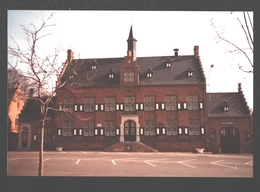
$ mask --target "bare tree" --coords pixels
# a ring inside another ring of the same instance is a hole
[[[224,29],[215,26],[215,25],[213,21],[215,20],[211,19],[211,25],[215,30],[217,37],[217,43],[221,41],[223,41],[227,43],[232,46],[233,46],[234,50],[226,50],[230,53],[235,53],[235,55],[239,54],[243,54],[246,59],[248,62],[249,66],[246,66],[242,64],[238,63],[238,66],[241,71],[248,73],[253,73],[253,68],[254,66],[252,58],[250,55],[254,53],[254,44],[253,35],[254,27],[252,21],[252,19],[249,13],[250,12],[243,12],[243,17],[242,21],[239,17],[236,18],[244,34],[244,35],[245,36],[240,38],[246,40],[248,46],[247,47],[243,47],[225,37],[225,33]],[[232,11],[231,14],[233,13]]]
[[[42,18],[41,26],[37,28],[32,22],[28,28],[22,25],[21,26],[23,30],[25,35],[26,45],[27,48],[25,50],[12,38],[16,46],[14,47],[8,47],[8,54],[13,57],[17,59],[15,63],[8,62],[9,68],[14,69],[20,68],[21,72],[16,74],[17,75],[24,78],[29,79],[29,87],[34,89],[35,91],[33,95],[25,95],[30,99],[34,99],[38,101],[41,105],[40,109],[41,115],[40,119],[41,125],[40,143],[39,154],[39,166],[38,175],[41,176],[43,175],[43,156],[44,134],[44,128],[45,124],[49,119],[47,115],[49,110],[60,110],[54,108],[51,104],[52,99],[56,94],[56,90],[64,86],[75,74],[71,73],[67,75],[62,83],[55,84],[55,78],[57,78],[63,66],[63,62],[59,64],[58,60],[58,56],[61,48],[55,48],[52,54],[46,56],[41,54],[40,48],[44,43],[42,39],[51,33],[44,33],[46,28],[54,27],[56,25],[50,23],[51,18],[54,16],[54,12],[46,19]],[[69,110],[64,109],[64,111],[69,112]]]

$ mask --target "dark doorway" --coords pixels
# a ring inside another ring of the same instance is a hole
[[[234,128],[224,128],[220,130],[221,147],[221,152],[224,153],[240,153],[239,133],[238,129]]]
[[[131,121],[126,121],[124,125],[124,141],[136,141],[136,124],[135,122],[130,120]]]
[[[22,148],[27,148],[28,146],[28,129],[26,126],[24,129],[23,127],[22,136]]]

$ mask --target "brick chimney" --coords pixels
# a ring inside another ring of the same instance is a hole
[[[174,56],[177,57],[178,57],[178,53],[179,49],[175,48],[177,49],[174,49]]]
[[[241,83],[238,83],[238,92],[242,92],[242,90]]]
[[[194,46],[194,54],[195,58],[198,58],[199,54],[199,46],[195,45],[197,46]]]
[[[74,57],[74,52],[73,51],[69,49],[68,51],[67,49],[67,61],[70,62],[71,62]]]

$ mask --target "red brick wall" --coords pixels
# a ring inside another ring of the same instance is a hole
[[[208,149],[214,153],[219,153],[221,147],[220,130],[223,128],[231,127],[236,128],[239,130],[239,137],[240,147],[243,153],[252,153],[253,148],[253,139],[252,134],[253,134],[251,118],[249,116],[247,117],[235,117],[215,118],[209,118],[208,121],[209,126],[207,127],[211,128],[207,131],[208,137],[211,132],[215,132],[216,134],[216,138],[215,140],[209,139],[209,145],[210,149]],[[244,139],[244,132],[248,132],[250,134],[250,138],[247,140]],[[236,124],[232,125],[223,125],[222,122],[236,122]]]
[[[136,100],[136,103],[144,103],[144,96],[154,95],[157,103],[165,102],[165,95],[177,95],[177,102],[187,102],[187,95],[192,94],[196,94],[199,98],[199,102],[205,101],[204,96],[204,85],[193,86],[195,85],[187,86],[124,86],[126,85],[112,88],[84,88],[73,92],[69,90],[59,90],[57,94],[58,97],[57,104],[63,104],[63,97],[74,97],[74,102],[78,104],[84,104],[84,97],[95,97],[95,104],[105,104],[105,96],[116,96],[116,103],[124,103],[124,96],[135,96]],[[178,124],[178,127],[188,127],[188,119],[196,119],[200,120],[200,126],[205,128],[205,111],[203,110],[192,111],[184,110],[169,111],[163,110],[157,110],[150,112],[141,111],[129,112],[122,111],[110,112],[101,111],[92,113],[78,112],[74,112],[77,116],[73,115],[69,116],[63,112],[56,112],[56,128],[62,128],[63,121],[74,121],[74,128],[83,128],[83,120],[94,120],[96,124],[100,123],[104,128],[105,120],[116,120],[116,125],[119,129],[121,121],[121,115],[130,114],[134,114],[139,115],[139,122],[141,127],[144,127],[144,120],[156,120],[156,126],[166,126],[166,120],[177,120]],[[205,136],[195,137],[197,136],[184,136],[180,135],[180,140],[172,141],[167,138],[163,139],[156,138],[152,139],[148,138],[149,142],[144,140],[144,143],[149,145],[161,151],[192,151],[196,148],[193,146],[206,147],[206,140]],[[79,149],[86,150],[100,150],[104,147],[102,143],[106,142],[106,137],[101,135],[99,140],[74,139],[70,141],[66,141],[66,139],[58,138],[56,142],[64,145],[69,150]],[[140,139],[143,141],[144,136]],[[150,137],[148,135],[144,138]],[[76,117],[80,115],[80,118]],[[119,142],[119,136],[117,141]]]

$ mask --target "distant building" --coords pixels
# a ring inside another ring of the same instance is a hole
[[[18,85],[17,88],[12,88],[8,89],[8,148],[9,150],[13,150],[16,149],[18,140],[18,135],[19,119],[19,115],[24,105],[23,93],[22,92],[20,85]]]

